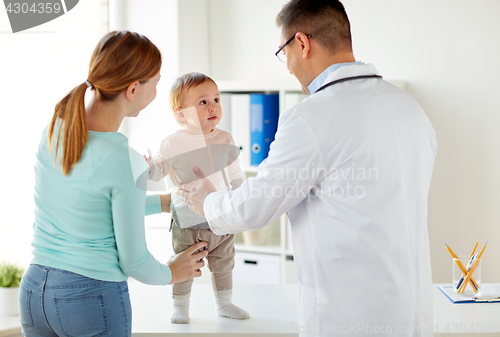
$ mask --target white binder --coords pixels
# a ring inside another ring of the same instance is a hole
[[[226,93],[221,93],[220,96],[220,101],[222,112],[222,117],[220,123],[218,124],[218,128],[231,132],[232,131],[231,122],[231,98],[232,94]]]
[[[240,147],[240,155],[241,163],[244,168],[250,166],[250,153],[251,148],[250,135],[250,94],[231,94],[231,132],[236,146]]]

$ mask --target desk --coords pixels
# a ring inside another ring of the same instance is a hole
[[[22,336],[21,333],[21,328],[20,324],[19,317],[13,316],[15,317],[1,317],[0,315],[0,337]]]
[[[297,294],[296,285],[241,285],[234,288],[233,302],[249,312],[252,318],[246,320],[234,320],[218,316],[215,311],[213,300],[211,285],[202,284],[194,285],[190,311],[191,324],[185,325],[170,324],[170,318],[172,302],[171,295],[171,287],[149,286],[141,284],[133,279],[129,283],[133,314],[133,337],[149,337],[172,336],[172,334],[180,334],[184,337],[198,337],[202,334],[209,336],[240,337],[244,336],[273,337],[294,337],[298,335],[291,332],[290,325],[297,322]],[[435,337],[457,336],[464,337],[489,336],[500,336],[500,303],[464,304],[453,304],[438,288],[433,284],[434,320]],[[20,336],[20,326],[18,317],[0,317],[0,337]],[[483,334],[479,335],[471,333],[471,327],[477,332],[481,331],[497,329],[495,333]],[[264,298],[267,304],[263,305]]]
[[[133,315],[132,328],[134,337],[156,337],[182,333],[184,337],[203,334],[207,336],[218,336],[222,335],[226,337],[251,335],[280,337],[299,336],[290,332],[290,324],[297,323],[297,291],[295,285],[235,285],[233,291],[233,303],[239,306],[250,313],[251,318],[246,320],[236,320],[218,316],[215,309],[211,284],[197,284],[193,286],[192,291],[190,310],[191,324],[171,324],[170,319],[172,308],[171,287],[145,286],[135,281],[129,283]]]
[[[460,334],[461,337],[466,336],[478,336],[477,333],[490,331],[496,333],[481,333],[481,336],[500,336],[500,303],[472,303],[454,304],[437,288],[437,284],[433,284],[433,290],[434,328],[435,336],[449,336]],[[471,334],[473,330],[476,334]]]
[[[133,315],[133,337],[159,337],[177,333],[187,337],[203,334],[210,336],[241,337],[246,335],[264,337],[270,336],[277,337],[295,337],[299,335],[291,332],[291,324],[297,324],[297,285],[240,285],[234,287],[233,303],[250,312],[251,319],[241,321],[220,317],[216,314],[212,294],[211,285],[203,284],[193,285],[190,311],[191,323],[186,325],[182,324],[170,324],[170,318],[172,302],[170,287],[158,287],[146,286],[132,280],[130,287]],[[472,337],[478,336],[475,332],[490,330],[494,331],[496,326],[496,333],[482,334],[480,336],[500,336],[500,303],[462,304],[454,304],[433,284],[434,333],[436,337],[445,337],[449,336]]]

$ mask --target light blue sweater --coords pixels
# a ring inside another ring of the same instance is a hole
[[[58,164],[54,165],[55,146],[57,138],[58,128],[54,132],[52,151],[48,154],[47,127],[42,135],[35,165],[35,215],[32,263],[63,269],[96,279],[108,281],[124,281],[129,276],[148,284],[165,285],[169,283],[172,277],[170,268],[166,265],[158,262],[148,251],[145,240],[144,216],[161,212],[161,205],[159,195],[146,196],[145,188],[137,188],[141,184],[146,184],[148,166],[140,154],[129,147],[127,138],[119,132],[99,132],[89,131],[89,138],[82,154],[81,160],[74,166],[68,175],[64,176],[59,162],[62,156],[62,148],[59,144]]]

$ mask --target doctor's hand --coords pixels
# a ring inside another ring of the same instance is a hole
[[[187,203],[189,207],[189,209],[200,215],[205,216],[203,208],[204,202],[207,196],[211,193],[216,192],[216,189],[209,179],[206,178],[204,174],[199,167],[195,166],[193,168],[193,172],[198,179],[197,181],[191,183],[185,184],[180,184],[177,194],[181,195],[181,200]]]
[[[201,276],[202,273],[200,269],[205,265],[203,260],[208,254],[208,250],[206,250],[208,243],[204,241],[195,244],[178,254],[170,258],[167,263],[171,270],[172,274],[172,278],[170,284],[178,283],[191,278]]]

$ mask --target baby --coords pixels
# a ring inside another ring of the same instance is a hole
[[[181,125],[181,129],[163,140],[157,154],[149,161],[150,167],[149,179],[158,181],[168,174],[176,186],[197,180],[192,171],[193,166],[198,166],[219,190],[236,189],[245,179],[238,160],[239,149],[235,146],[230,132],[217,128],[222,116],[218,87],[210,77],[200,73],[189,73],[177,78],[170,91],[170,104],[177,122]],[[249,314],[232,303],[232,270],[234,266],[234,234],[219,236],[211,232],[205,217],[198,215],[189,209],[176,193],[172,193],[171,211],[172,217],[171,227],[174,252],[179,253],[198,241],[207,241],[209,254],[206,258],[211,275],[217,313],[221,316],[237,319],[249,319]],[[173,309],[171,323],[189,323],[189,301],[193,279],[173,284]]]

